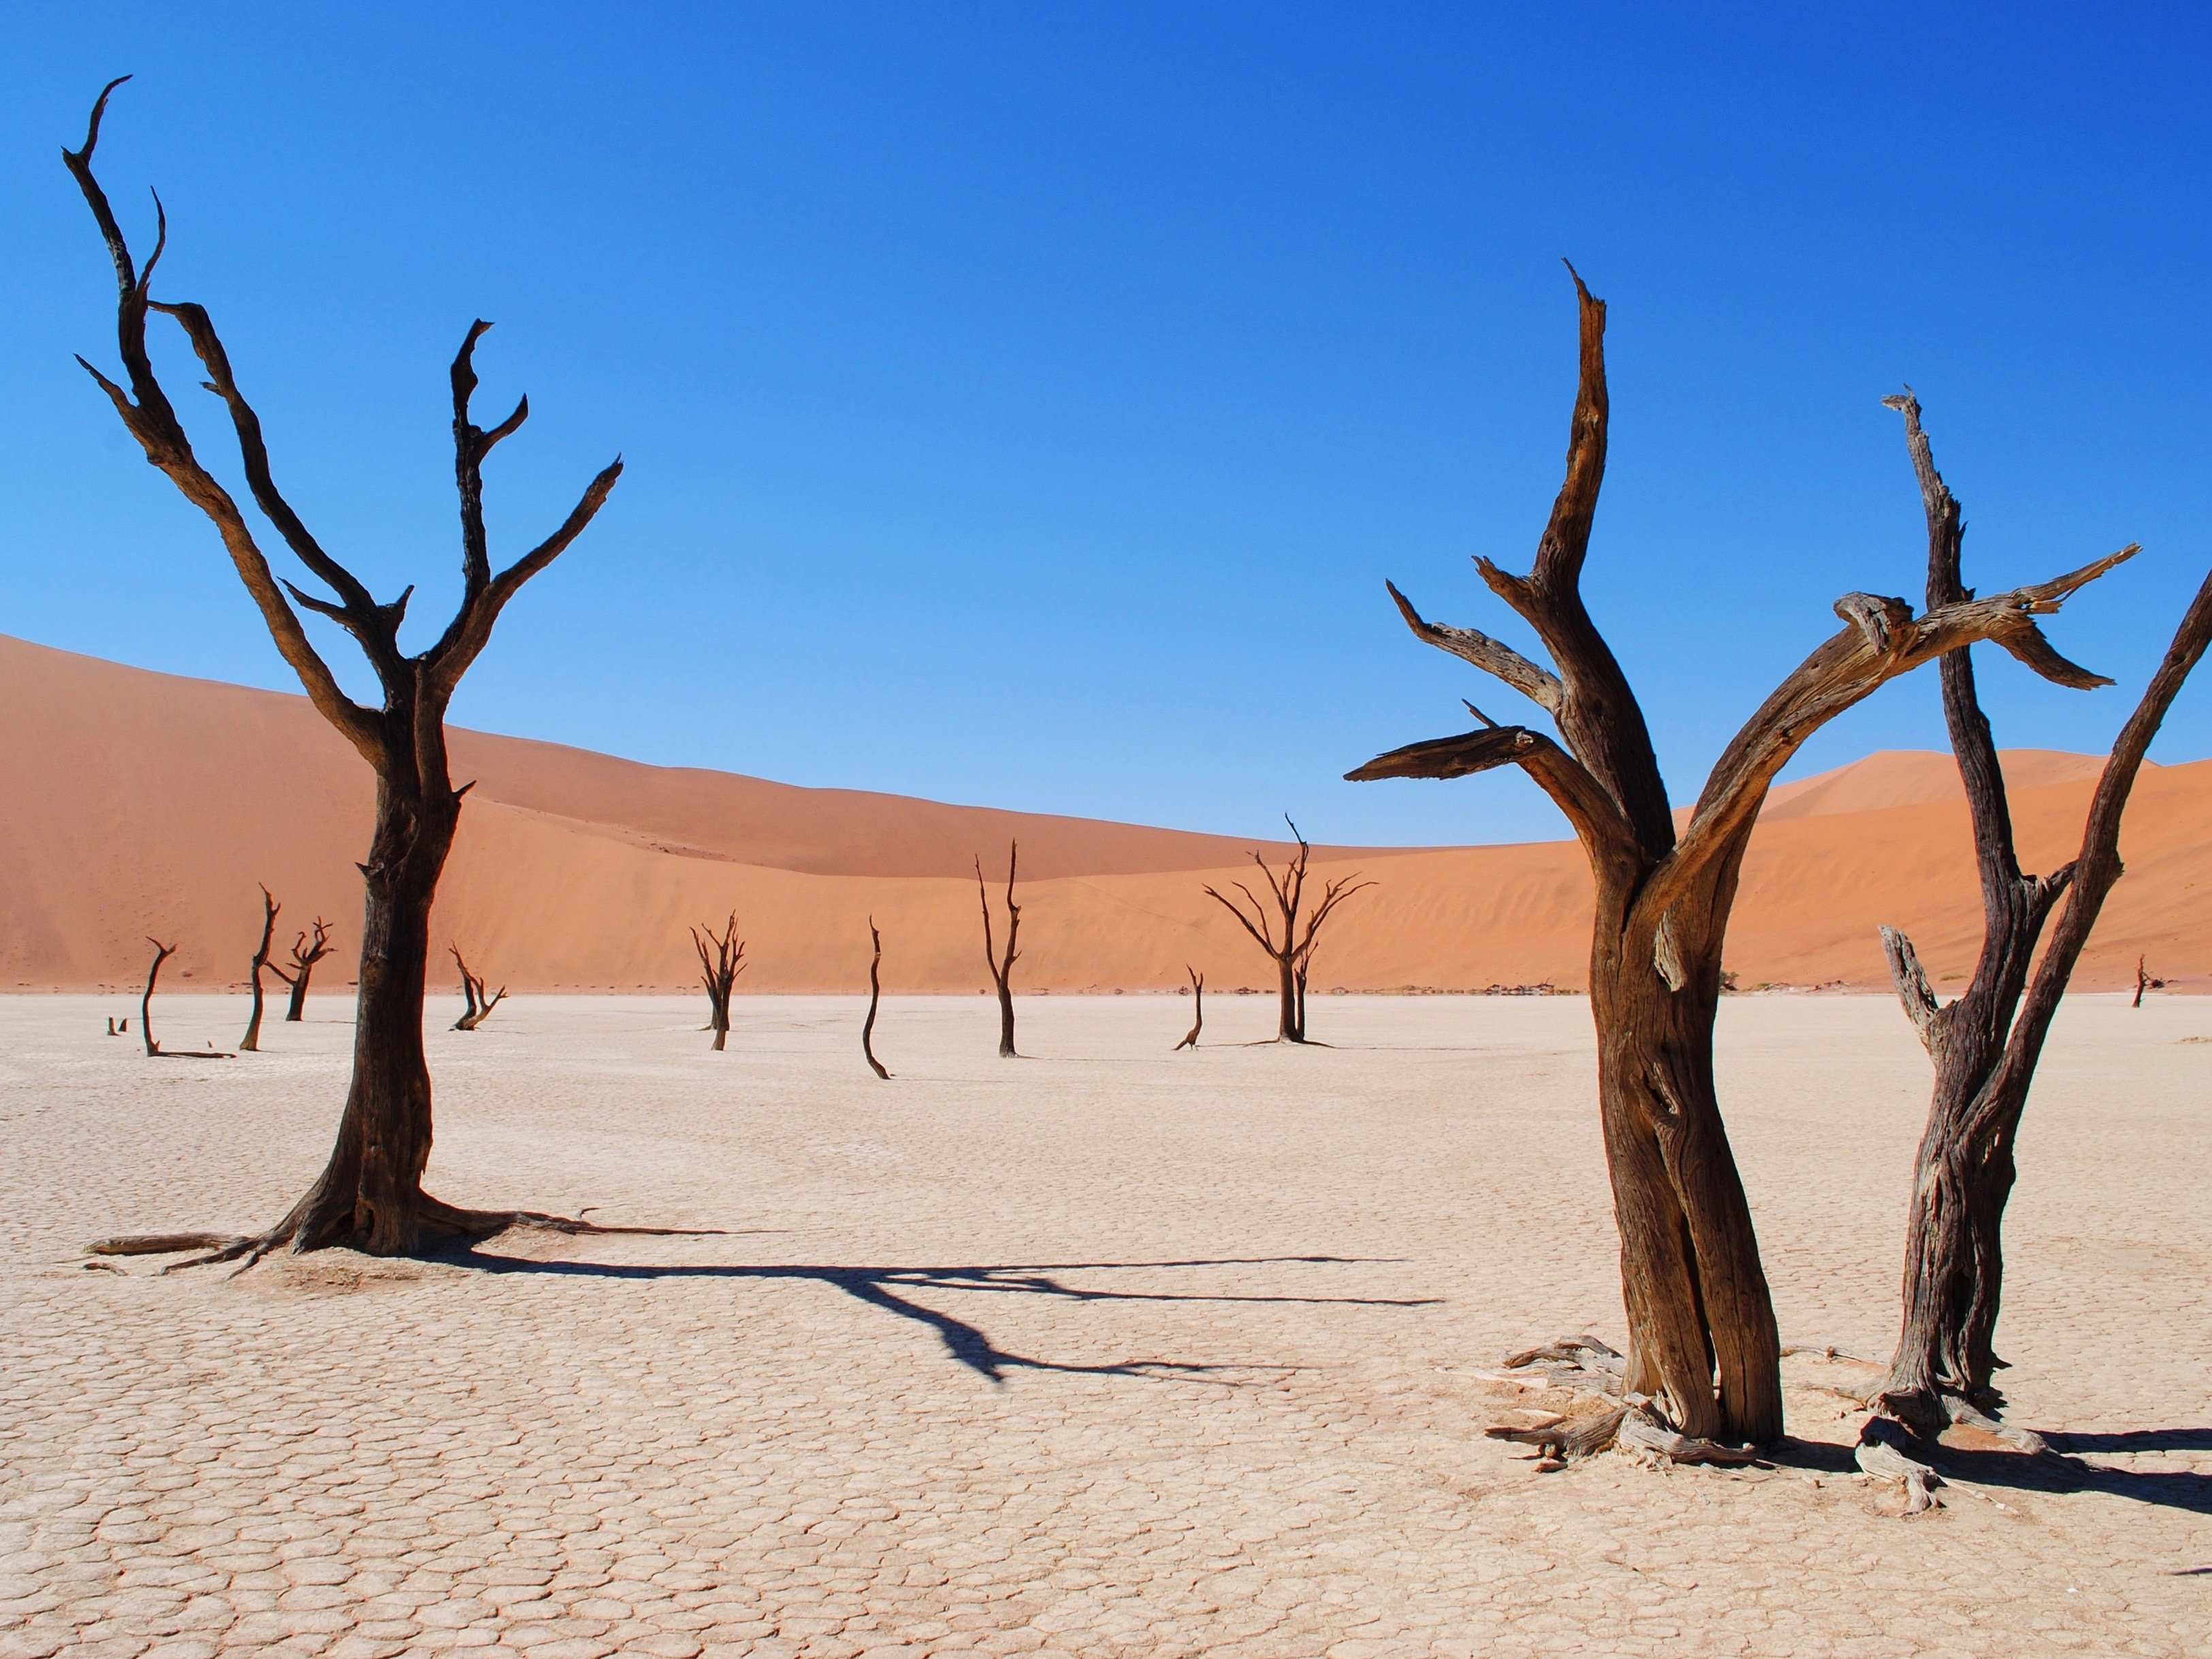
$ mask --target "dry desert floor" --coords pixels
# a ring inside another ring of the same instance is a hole
[[[2055,1458],[1959,1452],[1943,1509],[1904,1519],[1898,1493],[1850,1472],[1850,1366],[1811,1356],[1788,1361],[1793,1445],[1771,1469],[1658,1471],[1614,1453],[1547,1475],[1481,1431],[1522,1395],[1494,1376],[1505,1350],[1572,1331],[1624,1335],[1582,1000],[1316,998],[1315,1048],[1229,1046],[1270,1030],[1266,999],[1210,998],[1206,1048],[1173,1054],[1190,1005],[1159,996],[1024,1000],[1022,1061],[995,1058],[995,1010],[981,997],[890,1001],[877,1032],[893,1082],[862,1070],[852,999],[743,1000],[728,1053],[710,1054],[690,1000],[516,997],[477,1034],[434,1033],[439,1132],[430,1185],[447,1199],[700,1231],[687,1237],[507,1237],[447,1262],[280,1257],[240,1277],[88,1270],[81,1246],[114,1231],[270,1223],[313,1177],[334,1127],[350,1033],[339,993],[240,1060],[153,1061],[101,1030],[123,999],[0,1000],[0,1654],[414,1653],[493,1645],[538,1656],[1016,1652],[1150,1655],[2208,1653],[2212,1638],[2212,1000],[2080,998],[2063,1011],[2024,1131],[2003,1327],[2015,1420],[2051,1435]],[[1892,1337],[1904,1203],[1928,1072],[1903,1015],[1885,998],[1748,997],[1723,1008],[1719,1069],[1786,1341],[1877,1356]],[[175,996],[155,1008],[171,1046],[236,1038],[242,1000]]]

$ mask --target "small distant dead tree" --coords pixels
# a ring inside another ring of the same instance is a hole
[[[713,1034],[711,1051],[724,1051],[730,1023],[730,1004],[735,979],[744,970],[744,942],[738,936],[738,919],[732,911],[721,934],[717,935],[709,924],[692,928],[691,934],[700,961],[703,987],[710,1000],[710,1030]]]
[[[398,640],[411,587],[386,603],[323,547],[277,486],[260,418],[244,394],[208,309],[196,303],[154,301],[149,284],[166,244],[166,218],[156,198],[157,242],[141,269],[92,166],[104,113],[118,79],[102,90],[93,108],[82,148],[63,155],[100,233],[118,285],[117,341],[128,390],[80,358],[145,455],[213,525],[277,647],[317,709],[376,772],[375,824],[364,862],[365,902],[352,1076],[335,1143],[321,1176],[275,1226],[248,1237],[217,1238],[198,1262],[255,1259],[281,1245],[300,1251],[345,1244],[380,1256],[417,1254],[445,1239],[485,1237],[520,1224],[571,1232],[604,1231],[561,1218],[517,1211],[472,1212],[441,1202],[422,1190],[432,1141],[432,1095],[422,1032],[430,912],[466,791],[451,781],[445,721],[451,700],[512,599],[576,540],[603,506],[623,471],[619,459],[600,471],[554,532],[502,571],[492,568],[483,505],[483,463],[528,416],[526,398],[489,431],[472,422],[473,350],[489,324],[472,323],[451,367],[452,425],[463,546],[461,599],[455,614],[429,648],[410,654]],[[263,515],[330,598],[318,597],[275,576],[243,508],[201,459],[155,371],[146,337],[149,313],[179,325],[232,425],[245,482]],[[304,630],[300,608],[332,621],[359,645],[380,687],[380,704],[371,708],[349,698]],[[100,1254],[155,1254],[179,1249],[174,1234],[101,1241]]]
[[[1005,901],[1007,915],[1006,941],[1002,957],[994,947],[991,912],[979,856],[975,860],[985,941],[987,965],[995,985],[1000,1015],[1000,1057],[1016,1057],[1014,1012],[1010,986],[1011,970],[1018,957],[1016,942],[1021,910],[1014,897],[1018,843],[1010,841],[1009,867]]]
[[[880,998],[880,964],[882,951],[880,933],[870,915],[868,924],[872,937],[872,953],[870,969],[871,996],[861,1036],[864,1056],[869,1066],[880,1079],[888,1080],[892,1076],[872,1053],[872,1038]]]
[[[150,965],[141,1003],[141,1032],[145,1054],[149,1057],[158,1057],[163,1051],[153,1034],[150,1018],[150,1003],[162,964],[176,951],[176,946],[165,945],[149,935],[147,942],[154,945],[155,953]]]
[[[1204,976],[1188,963],[1186,970],[1191,982],[1194,1000],[1193,1025],[1182,1041],[1176,1045],[1176,1052],[1187,1048],[1195,1049],[1202,1030]]]
[[[2074,860],[2041,878],[2021,871],[1996,744],[1979,701],[1968,650],[1945,655],[1940,674],[1948,727],[1969,804],[1984,909],[1984,938],[1972,982],[1960,996],[1941,1006],[1910,939],[1893,927],[1881,931],[1895,987],[1934,1064],[1936,1079],[1909,1207],[1901,1333],[1879,1403],[1896,1420],[1923,1437],[2002,1408],[1993,1342],[2003,1277],[2002,1219],[2015,1175],[2015,1137],[2047,1030],[2108,891],[2123,872],[2117,847],[2124,808],[2152,737],[2212,637],[2212,577],[2207,578],[2105,765]],[[1961,575],[1961,508],[1936,469],[1911,389],[1884,402],[1903,414],[1909,453],[1920,486],[1929,538],[1927,595],[1931,611],[1970,599]],[[2063,684],[2111,684],[2100,677],[2065,678],[2044,671]],[[2058,918],[2039,961],[2036,948],[2054,911]],[[2136,1006],[2150,981],[2139,958]]]
[[[300,932],[291,950],[289,969],[269,963],[269,971],[289,988],[289,996],[284,1018],[285,1023],[298,1023],[302,1019],[304,1005],[313,966],[331,951],[329,938],[330,924],[319,918],[314,923],[312,942],[307,931]]]
[[[1250,854],[1269,886],[1273,914],[1243,882],[1231,883],[1250,908],[1250,912],[1209,884],[1202,890],[1225,908],[1277,964],[1279,1000],[1278,1041],[1301,1043],[1308,1040],[1305,1016],[1305,988],[1310,963],[1322,925],[1344,900],[1374,884],[1352,875],[1325,882],[1321,899],[1305,915],[1302,933],[1300,924],[1310,863],[1310,847],[1287,813],[1285,818],[1297,847],[1279,878],[1259,851]],[[1282,932],[1279,941],[1274,933],[1278,920]]]
[[[240,1042],[240,1052],[258,1052],[258,1042],[264,1009],[262,973],[270,967],[270,956],[275,920],[281,908],[264,884],[261,885],[264,905],[264,930],[251,963],[251,1009],[248,1025]]]
[[[150,1020],[150,1002],[161,969],[165,962],[176,952],[177,946],[164,945],[149,935],[147,942],[155,945],[155,954],[150,964],[141,1006],[141,1033],[146,1055],[151,1058],[176,1059],[218,1059],[235,1057],[233,1054],[210,1049],[175,1051],[165,1049],[153,1036]],[[122,1023],[127,1033],[128,1019]]]
[[[1602,351],[1606,310],[1577,278],[1581,368],[1564,483],[1527,578],[1478,559],[1482,580],[1535,631],[1559,672],[1554,672],[1480,632],[1428,623],[1393,586],[1389,590],[1414,635],[1499,679],[1553,715],[1564,741],[1475,714],[1481,729],[1395,750],[1348,774],[1350,779],[1453,778],[1516,764],[1543,788],[1574,828],[1595,878],[1589,994],[1597,1036],[1599,1092],[1630,1335],[1621,1386],[1671,1421],[1656,1431],[1690,1443],[1669,1455],[1702,1455],[1713,1442],[1771,1443],[1784,1434],[1779,1339],[1749,1209],[1714,1091],[1713,1041],[1725,932],[1746,848],[1774,776],[1813,732],[1897,676],[1973,642],[1992,639],[2045,677],[2075,686],[2096,681],[2053,651],[2034,619],[2134,552],[2132,548],[2049,582],[1915,614],[1902,599],[1850,593],[1834,606],[1844,625],[1778,686],[1723,752],[1680,834],[1638,701],[1578,592],[1604,471],[1609,410]],[[1740,627],[1722,600],[1720,626]]]
[[[2139,955],[2135,994],[2131,1004],[2132,1008],[2141,1009],[2146,990],[2153,988],[2164,988],[2166,982],[2163,979],[2148,975],[2146,966],[2147,957]]]
[[[471,1031],[477,1029],[507,994],[504,985],[495,993],[486,994],[484,978],[471,973],[455,944],[448,946],[460,975],[465,999],[465,1010],[452,1029],[458,1031]]]

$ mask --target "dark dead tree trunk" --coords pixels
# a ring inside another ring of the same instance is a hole
[[[889,1080],[891,1075],[873,1054],[872,1041],[880,997],[880,964],[882,951],[880,933],[870,916],[868,922],[872,937],[872,953],[870,967],[870,1001],[861,1035],[863,1054],[867,1064],[879,1079]]]
[[[1184,1037],[1176,1047],[1176,1052],[1187,1048],[1195,1049],[1202,1030],[1204,976],[1188,963],[1186,970],[1191,982],[1194,996],[1194,1024]]]
[[[489,324],[472,324],[452,366],[453,425],[462,532],[464,591],[457,613],[433,646],[406,655],[398,640],[410,589],[386,604],[320,545],[277,488],[258,416],[244,396],[210,314],[201,305],[152,301],[149,283],[167,237],[165,219],[144,268],[138,269],[91,163],[107,100],[118,81],[100,94],[82,149],[64,155],[101,233],[118,283],[118,340],[129,390],[84,363],[146,455],[214,525],[276,643],[317,708],[373,768],[378,779],[375,823],[362,871],[366,890],[352,1080],[325,1170],[288,1215],[264,1233],[231,1242],[204,1260],[254,1259],[279,1244],[301,1251],[342,1244],[386,1255],[417,1253],[445,1238],[484,1236],[520,1221],[574,1228],[556,1218],[459,1210],[426,1194],[421,1182],[432,1144],[432,1097],[422,1032],[431,905],[457,827],[463,793],[450,780],[444,720],[452,697],[509,601],[574,541],[598,513],[622,472],[619,460],[599,472],[557,530],[502,572],[491,568],[482,505],[482,463],[527,416],[526,398],[489,432],[472,422],[473,349]],[[152,364],[145,334],[149,311],[178,323],[231,419],[244,475],[256,504],[307,570],[336,597],[319,599],[275,577],[239,502],[199,460]],[[362,650],[381,687],[382,706],[367,707],[348,697],[307,635],[293,602],[343,628]]]
[[[1268,885],[1273,910],[1241,881],[1232,884],[1251,911],[1208,884],[1203,890],[1227,910],[1274,962],[1279,982],[1279,1042],[1305,1043],[1304,980],[1320,927],[1344,899],[1372,884],[1352,876],[1325,883],[1321,900],[1306,915],[1303,936],[1298,930],[1310,860],[1310,847],[1287,813],[1285,818],[1297,847],[1279,878],[1257,850],[1250,854]],[[1274,935],[1279,921],[1281,939]]]
[[[738,935],[738,919],[732,911],[721,934],[718,934],[708,924],[690,930],[701,964],[702,984],[710,1000],[711,1051],[724,1051],[730,1023],[730,1005],[735,979],[744,970],[744,942]]]
[[[240,1052],[258,1052],[258,1042],[264,1009],[262,973],[270,967],[270,956],[275,920],[281,908],[264,885],[261,887],[264,902],[264,928],[252,959],[251,971],[251,1009],[248,1025],[240,1042]]]
[[[484,978],[471,974],[457,945],[448,945],[460,975],[465,1000],[465,1010],[452,1029],[459,1031],[471,1031],[477,1029],[507,993],[504,986],[496,993],[487,993]]]
[[[155,954],[150,964],[141,1006],[141,1032],[145,1054],[149,1057],[158,1057],[163,1051],[153,1034],[150,1019],[150,1002],[162,964],[175,953],[176,946],[164,945],[149,935],[148,942],[155,946]]]
[[[2136,988],[2131,1007],[2140,1009],[2148,988],[2163,988],[2165,981],[2147,975],[2147,957],[2139,956],[2136,980]]]
[[[1542,787],[1573,824],[1596,884],[1589,990],[1598,1041],[1600,1107],[1616,1212],[1630,1341],[1623,1386],[1655,1401],[1674,1429],[1697,1441],[1770,1443],[1784,1433],[1778,1337],[1748,1207],[1715,1095],[1711,1046],[1725,930],[1747,843],[1772,779],[1812,732],[1893,678],[1975,641],[1992,639],[2062,684],[2094,680],[2052,652],[2033,619],[2133,552],[2132,549],[2040,586],[1915,614],[1903,599],[1853,593],[1836,602],[1844,625],[1768,697],[1719,758],[1679,839],[1644,716],[1623,672],[1585,609],[1578,587],[1603,474],[1608,417],[1602,346],[1606,309],[1576,278],[1581,319],[1580,379],[1563,487],[1526,579],[1479,559],[1483,581],[1535,630],[1559,669],[1555,674],[1480,632],[1429,624],[1393,586],[1389,589],[1416,637],[1462,658],[1538,703],[1557,720],[1565,745],[1534,730],[1482,720],[1483,730],[1397,750],[1347,775],[1352,779],[1459,776],[1516,763]]]
[[[2209,577],[2105,766],[2076,858],[2045,878],[2021,872],[1996,745],[1979,701],[1968,650],[1946,655],[1940,670],[1947,724],[1970,808],[1984,912],[1984,941],[1967,990],[1940,1006],[1909,938],[1893,927],[1882,929],[1884,947],[1899,994],[1932,1060],[1936,1078],[1909,1209],[1901,1332],[1880,1402],[1886,1412],[1923,1436],[2002,1408],[1993,1342],[2002,1283],[2002,1218],[2016,1173],[2013,1146],[2047,1028],[2108,890],[2122,872],[2116,845],[2126,802],[2149,742],[2212,635],[2212,579]],[[1931,610],[1968,599],[1961,573],[1960,507],[1936,470],[1911,392],[1885,402],[1901,411],[1929,532],[1928,599]],[[2059,921],[2039,963],[2036,950],[2054,910]],[[2094,676],[2066,680],[2062,684],[2109,684]]]
[[[269,963],[270,972],[290,988],[284,1023],[299,1023],[303,1018],[304,1005],[313,966],[331,952],[328,923],[319,917],[314,925],[312,943],[306,930],[299,933],[291,949],[291,962],[288,969]]]
[[[1018,843],[1010,841],[1009,867],[1005,902],[1008,919],[1003,957],[994,948],[991,911],[978,856],[975,865],[985,939],[986,961],[995,986],[1000,1016],[1000,1057],[1016,1058],[1014,1010],[1010,986],[1012,968],[1018,958],[1016,945],[1021,908],[1014,898]]]

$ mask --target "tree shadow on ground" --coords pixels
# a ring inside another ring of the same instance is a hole
[[[2041,1454],[1915,1443],[1910,1454],[1931,1465],[1948,1482],[2047,1495],[2094,1492],[2202,1515],[2212,1515],[2212,1474],[2187,1471],[2127,1469],[2087,1462],[2076,1454],[2174,1451],[2212,1449],[2212,1429],[2179,1429],[2115,1433],[2052,1433],[2043,1436],[2050,1449]],[[1790,1438],[1765,1455],[1781,1467],[1848,1476],[1858,1473],[1852,1445]]]
[[[883,1267],[810,1264],[624,1264],[514,1257],[489,1254],[480,1248],[453,1252],[447,1259],[485,1272],[651,1281],[688,1279],[808,1281],[827,1285],[855,1299],[936,1331],[951,1358],[995,1384],[1003,1384],[1008,1371],[1024,1370],[1089,1375],[1143,1376],[1209,1376],[1231,1371],[1289,1372],[1297,1366],[1207,1364],[1147,1358],[1081,1365],[1034,1358],[1000,1348],[978,1327],[899,1293],[924,1291],[1036,1296],[1073,1301],[1309,1304],[1410,1309],[1439,1304],[1443,1299],[1115,1291],[1067,1285],[1054,1275],[1066,1273],[1231,1267],[1245,1266],[1370,1264],[1376,1259],[1321,1255],[1109,1262],[1066,1262],[935,1267]]]

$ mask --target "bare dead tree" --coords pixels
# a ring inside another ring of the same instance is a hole
[[[2148,975],[2146,966],[2147,957],[2139,955],[2136,988],[2131,1006],[2140,1010],[2146,991],[2152,988],[2164,988],[2166,982],[2163,979]]]
[[[1010,841],[1009,867],[1005,902],[1008,918],[1003,957],[994,947],[991,912],[978,855],[975,865],[985,939],[987,965],[995,985],[1000,1015],[1000,1057],[1016,1058],[1014,1011],[1010,986],[1011,970],[1018,957],[1016,943],[1021,910],[1014,897],[1018,843]]]
[[[2125,805],[2150,740],[2212,635],[2212,578],[2209,576],[2106,763],[2075,859],[2044,878],[2024,874],[2018,861],[2005,782],[1967,649],[1946,655],[1940,670],[1947,724],[1969,804],[1984,911],[1984,937],[1972,979],[1962,995],[1941,1006],[1909,938],[1895,927],[1882,928],[1883,945],[1899,994],[1929,1053],[1936,1074],[1909,1210],[1901,1333],[1880,1402],[1890,1415],[1922,1435],[2002,1408],[1993,1342],[2002,1282],[2002,1218],[2015,1176],[2014,1143],[2048,1026],[2109,890],[2122,872],[2116,846]],[[1902,412],[1909,452],[1920,488],[1929,535],[1928,600],[1931,611],[1972,598],[1961,578],[1961,509],[1936,468],[1911,389],[1884,402]],[[2036,948],[2054,911],[2059,918],[2039,963]],[[2147,979],[2139,960],[2136,1004]]]
[[[1303,934],[1298,928],[1310,866],[1310,848],[1293,821],[1285,815],[1297,847],[1279,878],[1259,851],[1250,853],[1268,886],[1273,913],[1243,882],[1231,883],[1251,911],[1209,884],[1203,890],[1227,910],[1277,964],[1280,1004],[1277,1041],[1303,1043],[1308,1041],[1304,1005],[1305,979],[1321,927],[1346,897],[1375,884],[1358,879],[1358,873],[1325,883],[1321,900],[1306,915]],[[1279,941],[1274,934],[1278,920],[1282,931]]]
[[[1565,744],[1535,730],[1488,721],[1468,734],[1406,746],[1349,773],[1351,779],[1460,776],[1516,763],[1543,788],[1574,826],[1596,885],[1589,990],[1598,1039],[1600,1104],[1621,1247],[1623,1287],[1631,1340],[1622,1376],[1626,1391],[1649,1398],[1692,1442],[1771,1443],[1784,1433],[1778,1337],[1749,1210],[1715,1096],[1711,1048],[1724,937],[1744,851],[1772,779],[1812,732],[1893,678],[1968,643],[1990,639],[2061,684],[2096,683],[2052,650],[2033,619],[2136,550],[2132,548],[2049,582],[1916,615],[1904,600],[1854,592],[1836,602],[1844,626],[1784,681],[1725,749],[1679,837],[1639,703],[1578,592],[1605,462],[1608,409],[1603,359],[1605,308],[1577,278],[1581,370],[1564,483],[1528,578],[1477,560],[1484,583],[1536,631],[1558,672],[1476,631],[1429,624],[1394,586],[1389,589],[1416,637],[1460,657],[1528,697],[1556,719]]]
[[[234,1057],[234,1054],[209,1048],[198,1050],[167,1050],[153,1036],[150,1018],[150,1003],[162,964],[177,951],[177,946],[166,945],[149,936],[147,941],[155,946],[155,954],[150,964],[141,1006],[141,1033],[146,1057],[165,1059],[224,1059]],[[129,1021],[123,1022],[126,1032]]]
[[[1176,1052],[1187,1048],[1195,1049],[1202,1030],[1204,976],[1188,963],[1185,969],[1191,981],[1194,996],[1194,1024],[1182,1041],[1176,1045]]]
[[[471,973],[455,944],[448,946],[460,975],[465,999],[465,1010],[452,1029],[458,1031],[471,1031],[477,1029],[507,993],[504,985],[495,993],[487,993],[484,978]]]
[[[882,951],[880,933],[870,915],[868,923],[872,937],[872,951],[870,970],[871,996],[861,1036],[864,1056],[869,1066],[880,1079],[889,1080],[891,1075],[872,1053],[872,1038],[880,997],[880,964]]]
[[[284,1023],[299,1023],[302,1018],[305,1000],[313,966],[331,951],[329,938],[330,924],[319,917],[314,925],[312,942],[306,930],[300,931],[291,949],[291,961],[289,970],[270,962],[269,971],[290,989]]]
[[[149,1057],[158,1057],[163,1052],[153,1034],[150,1019],[150,1003],[161,967],[167,959],[175,953],[177,946],[164,945],[149,935],[147,941],[155,946],[155,954],[150,964],[141,1006],[141,1032],[145,1054]]]
[[[453,695],[510,600],[574,541],[599,510],[623,471],[619,459],[601,471],[555,532],[501,572],[491,567],[483,508],[483,462],[526,420],[526,398],[489,432],[472,422],[473,349],[489,324],[472,324],[452,366],[453,429],[461,520],[463,594],[456,614],[430,648],[410,656],[398,639],[411,588],[384,604],[313,536],[276,485],[260,420],[241,391],[209,311],[197,304],[154,301],[149,286],[167,234],[158,200],[156,246],[139,269],[92,165],[103,115],[117,81],[95,102],[82,148],[64,155],[102,234],[118,283],[118,341],[129,391],[84,362],[147,457],[213,524],[279,649],[319,711],[361,754],[378,775],[376,821],[363,872],[366,890],[353,1073],[335,1145],[324,1172],[288,1214],[265,1232],[227,1242],[202,1260],[253,1260],[279,1244],[301,1251],[343,1243],[384,1255],[416,1253],[441,1239],[485,1236],[519,1223],[582,1231],[581,1224],[523,1212],[466,1212],[425,1194],[421,1182],[432,1144],[432,1091],[422,1042],[429,912],[465,794],[450,781],[444,719]],[[336,597],[319,598],[275,577],[240,504],[199,459],[155,369],[145,337],[149,311],[178,323],[230,419],[252,498],[295,556]],[[363,652],[382,689],[381,707],[368,708],[349,698],[307,636],[295,604],[344,629]],[[99,1247],[114,1254],[145,1248],[124,1238]]]
[[[264,930],[251,964],[251,1010],[248,1025],[240,1042],[240,1052],[258,1052],[258,1042],[264,1007],[262,974],[270,966],[270,955],[275,920],[281,908],[263,884],[264,910]]]
[[[730,1004],[735,979],[744,970],[744,943],[738,937],[737,915],[732,912],[722,933],[718,935],[708,924],[690,930],[700,962],[703,986],[710,1000],[710,1030],[713,1033],[712,1051],[724,1051],[730,1023]]]

